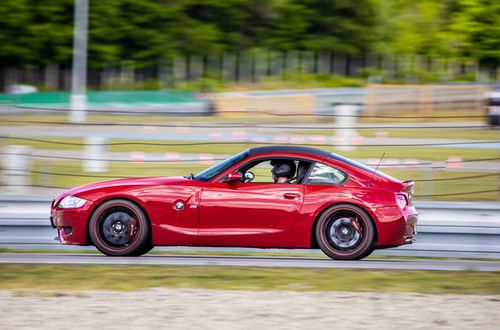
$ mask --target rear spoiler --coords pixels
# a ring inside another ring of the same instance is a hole
[[[412,180],[408,180],[403,182],[403,193],[404,191],[407,195],[409,204],[411,205],[413,204],[414,188],[414,181]]]

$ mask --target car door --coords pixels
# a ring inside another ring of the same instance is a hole
[[[300,212],[304,198],[304,189],[302,184],[279,184],[272,182],[229,183],[225,182],[216,182],[208,184],[204,187],[201,194],[199,228],[199,237],[201,245],[232,246],[279,247],[289,246],[289,239],[286,234],[300,215]],[[270,178],[269,172],[264,177]]]

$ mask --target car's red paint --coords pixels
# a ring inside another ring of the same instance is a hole
[[[139,205],[147,216],[151,224],[153,245],[226,246],[301,248],[316,247],[313,237],[315,222],[323,211],[332,205],[345,203],[360,207],[368,213],[376,229],[376,248],[395,246],[413,241],[417,222],[417,212],[411,204],[402,209],[397,205],[395,194],[404,192],[406,185],[399,181],[348,163],[341,158],[325,156],[326,153],[310,153],[307,148],[293,147],[275,147],[267,149],[265,147],[249,153],[247,157],[226,168],[208,181],[195,180],[183,177],[164,177],[115,180],[91,184],[69,190],[58,196],[53,201],[51,213],[53,226],[57,227],[62,244],[91,244],[88,238],[88,222],[93,212],[100,204],[112,199],[127,199]],[[226,177],[243,165],[257,160],[282,157],[305,160],[330,165],[348,174],[348,180],[341,186],[317,184],[295,184],[223,182]],[[63,209],[59,207],[60,200],[69,195],[86,199],[85,205],[75,209]],[[176,209],[176,202],[182,202],[184,208]],[[63,227],[71,227],[71,234],[65,233]]]
[[[301,236],[293,233],[294,225],[301,222],[302,218],[300,213],[303,202],[304,190],[303,185],[255,183],[234,184],[220,183],[215,183],[203,188],[199,218],[199,233],[201,245],[219,246],[259,246],[258,241],[266,242],[266,247],[290,247],[301,246]]]
[[[91,211],[92,207],[92,203],[87,203],[83,207],[75,209],[70,209],[52,208],[51,217],[51,222],[58,230],[59,237],[62,244],[72,245],[87,244],[86,234],[88,218],[88,215]],[[64,227],[71,227],[71,233],[67,235],[64,231]]]

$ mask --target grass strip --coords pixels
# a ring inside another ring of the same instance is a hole
[[[296,252],[292,249],[285,252],[269,252],[265,249],[262,249],[262,252],[228,251],[222,250],[218,251],[214,250],[206,251],[171,251],[153,250],[147,253],[150,255],[175,256],[219,256],[252,257],[296,257],[307,258],[330,259],[319,250],[309,250],[312,252]],[[0,248],[0,253],[38,253],[69,254],[102,254],[97,250],[57,249],[26,249],[4,248]],[[366,259],[379,260],[379,259],[396,260],[455,260],[478,261],[491,261],[500,262],[500,259],[484,258],[462,258],[440,257],[424,257],[402,256],[396,256],[378,255],[374,254],[367,257]]]
[[[486,128],[482,129],[417,129],[413,128],[401,129],[384,128],[382,129],[366,129],[358,130],[357,132],[360,136],[367,137],[376,137],[380,136],[390,138],[408,138],[431,139],[441,139],[474,140],[500,140],[500,130],[490,129]],[[334,125],[331,130],[293,130],[288,132],[289,134],[300,135],[320,135],[331,136],[335,134]]]
[[[221,113],[211,116],[188,116],[182,115],[174,116],[166,114],[139,113],[133,114],[102,113],[88,112],[87,123],[117,122],[122,123],[141,123],[153,125],[175,123],[181,124],[188,123],[221,123],[240,123],[246,121],[264,123],[294,123],[299,122],[320,123],[324,124],[331,123],[333,128],[338,119],[333,114],[333,110],[325,116],[314,116],[314,113],[306,115],[286,115],[294,112],[281,109],[268,110],[260,114],[255,108],[254,111],[235,113]],[[464,111],[460,110],[448,110],[424,114],[408,111],[382,111],[371,114],[365,113],[355,121],[365,124],[370,123],[417,123],[440,122],[473,122],[478,124],[486,122],[485,113],[475,110]],[[15,113],[15,109],[9,114],[0,115],[3,126],[21,126],[28,125],[21,122],[9,122],[9,120],[16,121],[39,121],[68,123],[70,122],[68,113],[61,112],[55,113],[49,113],[43,109],[48,107],[41,105],[42,110],[31,114]],[[279,115],[270,115],[265,112],[275,113]]]
[[[256,268],[201,266],[180,267],[174,266],[137,266],[75,265],[42,265],[2,264],[0,268],[0,288],[9,289],[62,290],[80,291],[85,290],[107,290],[130,291],[156,287],[185,288],[201,288],[223,290],[281,290],[304,291],[359,291],[364,292],[373,291],[410,292],[436,294],[500,294],[500,273],[460,272],[392,271],[380,271],[321,269]]]
[[[344,151],[332,146],[303,144],[302,146],[314,147],[328,151],[338,153],[350,158],[380,158],[383,152],[387,153],[385,158],[418,158],[422,160],[445,161],[451,156],[458,156],[465,160],[483,158],[491,158],[498,157],[498,150],[494,148],[476,148],[444,146],[357,146],[351,151]],[[187,153],[205,153],[229,155],[237,153],[256,145],[251,142],[225,143],[212,142],[207,144],[202,141],[145,140],[133,139],[111,139],[107,142],[120,144],[108,146],[108,151],[115,152],[129,152],[162,153],[170,152]],[[84,145],[63,145],[56,142],[84,143],[83,139],[73,138],[60,138],[39,136],[30,138],[51,141],[52,143],[37,141],[21,141],[14,139],[0,139],[0,146],[9,144],[30,146],[35,149],[60,150],[84,150]],[[416,138],[426,138],[417,134]],[[488,139],[492,141],[498,138]],[[391,144],[390,139],[386,143]]]
[[[44,185],[60,187],[73,187],[93,182],[109,180],[113,178],[127,177],[166,176],[184,176],[192,172],[197,173],[209,166],[201,164],[164,164],[160,163],[154,164],[114,163],[110,163],[108,171],[94,174],[82,171],[82,162],[72,161],[57,161],[35,160],[33,164],[33,172],[31,176],[31,185]],[[473,191],[498,190],[498,180],[496,176],[476,177],[486,174],[496,174],[490,172],[468,171],[452,172],[454,171],[437,170],[431,171],[423,169],[399,169],[381,168],[383,172],[402,180],[416,179],[415,194],[420,195],[432,194],[439,195]],[[461,201],[474,201],[497,200],[499,196],[496,192],[478,194],[442,196],[434,197],[435,200]],[[49,173],[58,173],[55,176]],[[420,180],[431,180],[429,181],[418,181]]]

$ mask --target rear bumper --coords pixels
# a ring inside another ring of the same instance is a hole
[[[497,103],[499,104],[491,105],[489,106],[488,115],[489,120],[489,124],[492,126],[499,126],[500,124],[500,102]]]
[[[411,244],[415,242],[416,238],[417,231],[418,217],[418,213],[415,208],[416,207],[412,206],[407,208],[408,210],[404,211],[403,213],[405,221],[405,244]]]
[[[402,210],[398,207],[384,207],[376,209],[375,212],[377,219],[376,223],[377,231],[377,248],[382,248],[414,243],[416,238],[418,219],[418,213],[414,206],[409,206]]]
[[[52,209],[50,218],[52,226],[57,229],[59,240],[61,244],[70,245],[88,245],[86,231],[89,211],[92,203],[88,201],[83,207],[74,209],[68,209],[54,208]]]

